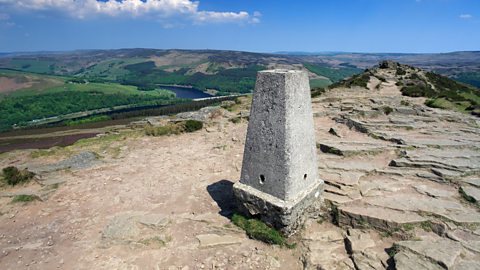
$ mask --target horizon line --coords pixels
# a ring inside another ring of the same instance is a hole
[[[207,48],[199,49],[177,48],[160,48],[138,47],[124,47],[122,48],[96,49],[93,48],[85,49],[53,50],[46,50],[24,51],[0,51],[0,54],[24,54],[47,53],[67,53],[71,52],[92,51],[100,51],[123,50],[133,50],[137,49],[144,50],[162,50],[167,51],[172,50],[195,51],[220,51],[243,52],[249,53],[268,54],[281,54],[290,55],[294,54],[301,55],[332,54],[342,54],[346,53],[351,54],[447,54],[451,53],[472,52],[480,52],[480,50],[462,50],[435,52],[373,52],[351,51],[304,51],[298,50],[291,51],[287,50],[269,51],[271,52],[259,51],[254,51],[227,49],[211,49]]]

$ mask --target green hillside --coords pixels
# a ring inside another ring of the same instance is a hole
[[[166,90],[157,89],[150,91],[140,91],[134,86],[123,85],[116,83],[72,83],[68,77],[50,76],[11,71],[0,71],[0,79],[8,79],[14,82],[18,79],[19,83],[17,86],[32,85],[25,88],[21,88],[11,92],[0,93],[0,131],[5,131],[11,129],[13,125],[21,126],[26,125],[29,121],[58,116],[73,113],[125,105],[134,106],[156,105],[163,104],[170,104],[178,102],[173,92]]]

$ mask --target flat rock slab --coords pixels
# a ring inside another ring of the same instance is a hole
[[[480,189],[475,187],[469,186],[462,186],[462,189],[466,195],[474,199],[475,199],[476,202],[480,202]]]
[[[432,240],[412,241],[402,241],[395,243],[402,249],[407,250],[418,255],[436,263],[446,269],[450,269],[454,265],[457,258],[462,252],[462,245],[458,242],[448,239],[440,238]]]
[[[156,236],[156,232],[164,228],[168,224],[169,220],[163,215],[137,213],[123,213],[111,219],[105,228],[102,233],[102,239],[123,242],[132,242],[139,241],[149,236]]]
[[[327,201],[331,202],[335,204],[345,204],[353,201],[353,199],[347,196],[340,195],[328,192],[324,192],[322,195],[323,199]]]
[[[375,242],[369,234],[357,229],[348,229],[348,234],[345,239],[345,242],[347,250],[350,254],[361,253],[365,250],[367,249],[375,246]]]
[[[459,223],[473,223],[480,222],[480,215],[474,208],[464,205],[457,199],[435,198],[418,194],[407,193],[403,192],[404,193],[396,193],[381,197],[371,197],[365,198],[365,202],[371,205],[404,211],[419,212],[424,212],[442,216]]]
[[[79,170],[88,168],[95,165],[99,163],[99,161],[96,153],[86,151],[88,152],[82,152],[78,154],[74,155],[69,158],[56,163],[51,164],[42,166],[33,167],[29,169],[37,174],[48,173],[56,171],[68,169],[75,170]]]
[[[413,187],[415,188],[415,190],[421,194],[436,198],[445,197],[443,198],[453,197],[455,196],[457,192],[453,190],[451,190],[451,187],[446,185],[437,187],[433,187],[428,185],[417,185]]]
[[[192,120],[201,121],[203,122],[208,120],[216,115],[225,115],[227,116],[231,114],[226,110],[220,107],[216,106],[213,106],[209,107],[204,107],[197,111],[180,113],[176,115],[176,118],[180,120]]]
[[[455,270],[476,270],[480,269],[480,261],[478,260],[461,260],[457,263],[456,263],[452,269]]]
[[[371,154],[382,152],[386,150],[385,146],[378,143],[374,144],[373,143],[351,142],[329,142],[323,141],[316,146],[323,152],[328,153],[335,154],[345,156],[350,156],[358,154],[366,153]]]
[[[396,270],[420,270],[418,269],[427,270],[446,270],[439,265],[432,262],[424,257],[412,252],[408,251],[401,251],[394,256]]]
[[[480,189],[480,178],[475,178],[473,179],[463,179],[461,180],[462,182],[467,183],[476,187],[479,187]]]
[[[339,207],[339,223],[342,225],[349,225],[353,227],[361,227],[367,223],[373,227],[379,229],[386,230],[399,227],[403,224],[416,224],[427,220],[427,219],[413,212],[400,211],[374,206],[367,206],[355,205],[353,206],[343,206]]]
[[[207,234],[203,234],[201,235],[197,235],[196,237],[200,244],[200,248],[205,248],[228,245],[239,244],[243,241],[243,239],[239,237],[227,235]]]
[[[328,242],[320,243],[316,242],[308,245],[308,250],[304,256],[303,261],[304,265],[304,269],[326,269],[349,270],[354,270],[355,268],[353,262],[345,251],[343,243],[332,242]]]
[[[475,171],[480,169],[480,152],[472,150],[462,149],[457,150],[451,149],[435,149],[430,148],[426,149],[407,150],[402,158],[394,160],[391,164],[398,167],[434,168],[444,170],[464,172],[473,170]]]
[[[320,169],[319,173],[321,176],[323,180],[339,184],[339,185],[350,186],[357,186],[360,178],[366,174],[362,172],[346,171],[334,171],[326,169]]]
[[[478,235],[472,232],[462,229],[458,229],[451,231],[447,232],[447,237],[453,240],[460,242],[466,248],[470,250],[475,252],[480,253],[480,235]]]

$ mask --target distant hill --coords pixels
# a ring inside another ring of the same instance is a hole
[[[134,49],[100,50],[85,50],[66,52],[10,53],[0,58],[0,131],[23,125],[29,125],[34,121],[93,110],[109,109],[124,106],[138,106],[175,104],[181,101],[176,98],[173,93],[161,88],[167,85],[178,85],[194,87],[213,95],[226,95],[250,93],[254,87],[256,75],[259,70],[276,68],[301,69],[308,72],[311,88],[323,88],[346,79],[343,83],[364,83],[372,76],[363,74],[364,69],[372,67],[382,60],[390,59],[413,66],[417,66],[425,70],[418,73],[419,79],[415,77],[414,68],[398,64],[408,75],[396,79],[404,89],[405,94],[423,96],[430,98],[429,105],[476,113],[478,109],[478,91],[474,88],[443,77],[438,77],[437,73],[462,82],[480,86],[480,52],[459,52],[443,54],[388,54],[330,53],[315,55],[272,54],[232,51],[204,50],[163,50],[138,48]]]
[[[329,88],[345,87],[357,87],[368,88],[373,91],[381,86],[382,83],[396,87],[404,96],[417,97],[424,97],[428,98],[425,103],[427,106],[470,113],[475,115],[480,116],[480,89],[470,85],[462,83],[441,75],[415,67],[391,61],[382,61],[379,65],[351,77],[329,86]]]
[[[250,92],[253,88],[253,84],[256,72],[261,69],[283,68],[308,70],[313,87],[325,86],[370,67],[383,60],[391,60],[429,70],[472,85],[480,86],[480,52],[458,52],[439,54],[348,53],[344,52],[307,53],[302,52],[257,53],[234,51],[206,50],[166,50],[137,48],[139,49],[89,50],[66,52],[12,54],[0,57],[0,68],[4,68],[37,73],[54,75],[71,76],[92,81],[105,81],[136,85],[142,87],[151,87],[157,84],[179,84],[195,86],[204,90],[215,89],[219,94],[240,93]],[[139,79],[145,76],[149,79]]]

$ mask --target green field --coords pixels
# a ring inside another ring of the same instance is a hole
[[[172,104],[178,102],[173,92],[167,90],[157,89],[150,91],[139,91],[136,86],[124,85],[116,83],[87,83],[81,84],[68,82],[69,78],[65,77],[51,76],[46,76],[22,72],[6,71],[1,71],[0,77],[17,78],[38,82],[34,86],[8,93],[0,94],[0,131],[5,131],[11,129],[13,125],[22,126],[33,120],[86,111],[125,105],[138,106]],[[96,121],[102,120],[100,119],[93,119]]]
[[[10,64],[13,69],[36,73],[52,73],[54,70],[55,62],[52,60],[47,60],[27,59],[11,59]]]
[[[83,69],[74,76],[76,77],[95,78],[99,78],[110,81],[115,81],[120,78],[129,74],[128,70],[124,68],[125,66],[140,63],[148,60],[145,58],[130,58],[128,59],[114,59],[101,62],[97,64]]]

